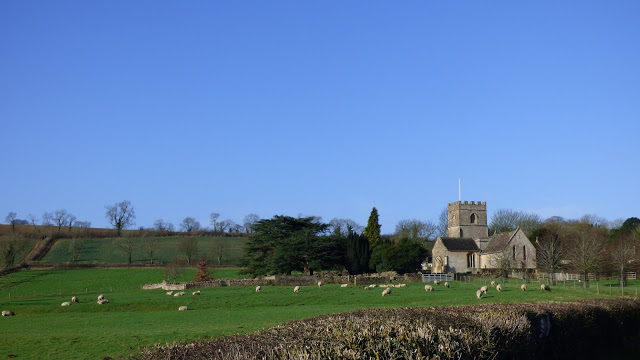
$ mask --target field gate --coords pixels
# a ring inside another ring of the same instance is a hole
[[[453,279],[453,275],[452,273],[444,274],[436,274],[432,273],[430,274],[422,274],[422,281],[425,282],[431,282],[435,280],[444,281],[452,281]]]

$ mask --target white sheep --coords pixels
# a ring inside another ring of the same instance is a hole
[[[398,287],[404,287],[408,286],[404,283],[402,283],[398,285],[400,286]]]
[[[98,296],[98,300],[104,300],[104,296],[105,295],[101,294]]]
[[[496,286],[496,281],[491,281],[491,286],[494,287]]]
[[[444,285],[446,288],[450,288],[448,287],[450,286],[448,282],[445,282]]]
[[[261,286],[256,286],[255,291],[256,292],[260,292],[261,290]]]
[[[541,284],[540,288],[541,288],[542,291],[550,291],[550,288],[548,284]]]
[[[177,309],[180,311],[184,311],[191,310],[186,306],[181,306]]]
[[[424,291],[431,292],[434,290],[433,286],[429,285],[425,285],[424,289],[426,290]]]
[[[174,292],[173,291],[169,291],[165,294],[170,296],[173,295]]]
[[[100,299],[102,300],[98,300],[97,303],[100,304],[100,305],[109,303],[109,300],[105,299]]]
[[[16,316],[14,315],[16,314],[11,311],[7,310],[3,310],[2,312],[2,316]]]
[[[70,306],[71,304],[71,302],[64,302],[60,305],[63,306]]]
[[[348,287],[348,283],[344,283],[346,284],[341,284],[342,289],[343,288],[347,288]]]
[[[521,288],[522,291],[526,291],[527,289],[527,288],[526,284],[522,284],[520,288]]]
[[[177,292],[179,293],[176,293],[172,296],[176,297],[183,296],[185,295],[185,292]]]
[[[370,287],[364,286],[363,289],[365,290],[369,290],[372,288]]]
[[[383,297],[389,295],[391,292],[391,288],[390,287],[386,288],[384,291],[383,289],[382,295]]]
[[[501,284],[497,284],[496,286],[496,290],[499,292],[501,292],[502,288]]]
[[[322,281],[318,281],[317,283],[318,287],[320,287],[324,284],[323,283]]]
[[[440,283],[440,281],[439,280],[435,280],[433,281],[434,285],[439,285]]]
[[[192,293],[193,296],[197,295],[201,295],[201,292],[200,291],[196,291]]]
[[[371,284],[370,283],[369,288],[374,288],[378,285],[374,284]]]
[[[483,294],[482,290],[477,290],[476,293],[477,298],[480,299],[482,298]]]
[[[488,287],[487,286],[483,286],[480,288],[480,292],[481,291],[485,294],[487,293],[488,289]]]
[[[294,291],[294,293],[298,293],[300,289],[300,286],[295,286]]]
[[[71,302],[74,303],[79,303],[79,302],[78,298],[74,296],[73,298],[72,296]]]

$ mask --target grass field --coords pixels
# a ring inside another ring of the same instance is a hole
[[[593,283],[589,290],[573,289],[573,283],[553,287],[552,292],[541,292],[537,283],[530,284],[530,291],[523,292],[519,289],[520,281],[512,280],[503,284],[504,290],[499,293],[493,289],[480,301],[475,296],[475,290],[489,280],[470,282],[453,282],[450,289],[438,285],[433,293],[425,293],[423,283],[409,283],[406,288],[394,289],[389,297],[382,297],[380,288],[365,291],[360,286],[344,288],[334,285],[302,287],[300,293],[294,294],[291,287],[265,286],[260,293],[255,293],[253,287],[203,288],[201,296],[172,297],[161,290],[141,290],[142,284],[162,281],[162,269],[84,269],[80,270],[33,270],[23,271],[0,278],[0,303],[2,308],[14,311],[17,316],[0,318],[0,332],[4,335],[0,346],[0,357],[14,356],[26,359],[68,359],[120,357],[137,352],[141,346],[255,331],[288,321],[326,314],[365,308],[437,306],[501,302],[567,301],[586,298],[608,298],[620,296],[620,290],[614,287],[610,296],[608,286],[614,281]],[[216,278],[239,277],[237,269],[211,270]],[[61,302],[70,301],[71,296],[78,296],[81,302],[68,307],[60,307]],[[111,301],[108,305],[96,305],[96,299],[101,292]],[[633,281],[626,290],[628,295],[634,295],[640,282]],[[193,270],[182,272],[182,280],[192,280]],[[182,305],[189,306],[192,311],[178,313],[177,308]]]
[[[194,258],[204,254],[209,260],[211,264],[218,264],[218,256],[221,255],[220,265],[234,265],[243,254],[246,238],[240,237],[223,237],[201,236],[196,238],[198,242],[198,254]],[[97,239],[79,239],[80,247],[78,262],[111,263],[127,263],[127,255],[118,245],[122,239],[116,238],[99,238]],[[151,242],[155,248],[154,263],[169,263],[177,256],[184,256],[180,251],[178,245],[182,237],[176,236],[166,237],[132,238],[136,246],[132,254],[132,262],[137,263],[150,263],[150,258],[146,248]],[[75,240],[69,239],[59,239],[54,246],[43,260],[45,262],[71,262],[70,244]]]

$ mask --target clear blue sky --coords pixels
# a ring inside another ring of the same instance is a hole
[[[365,225],[373,205],[379,210],[383,234],[392,232],[398,220],[413,218],[435,221],[446,204],[458,200],[458,178],[462,178],[462,200],[487,201],[489,214],[501,207],[570,219],[593,213],[611,220],[640,215],[640,154],[640,1],[401,1],[4,1],[0,2],[0,151],[2,155],[0,223],[10,210],[21,218],[63,208],[98,227],[107,225],[104,206],[130,199],[137,212],[136,226],[150,227],[159,218],[177,225],[188,215],[208,226],[211,211],[239,223],[250,212],[267,219],[277,214],[348,218]]]

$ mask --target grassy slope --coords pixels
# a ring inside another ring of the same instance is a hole
[[[218,264],[218,255],[222,248],[222,258],[221,265],[233,265],[242,256],[246,238],[238,237],[217,237],[204,236],[197,237],[199,254],[207,256],[212,264]],[[127,261],[127,255],[119,248],[118,243],[122,239],[112,238],[102,239],[80,239],[82,246],[78,261],[83,262],[114,263],[123,263]],[[154,242],[156,249],[154,256],[154,262],[169,263],[176,256],[183,256],[179,249],[178,244],[182,236],[166,237],[133,238],[137,246],[131,255],[134,263],[151,263],[146,247],[147,242]],[[60,239],[43,260],[45,262],[68,262],[72,259],[69,250],[72,239]]]
[[[359,287],[341,288],[337,285],[303,287],[300,293],[294,294],[291,287],[263,287],[262,293],[255,293],[252,287],[231,287],[202,289],[202,296],[169,297],[161,290],[141,290],[141,284],[161,281],[162,269],[89,269],[79,270],[23,271],[0,278],[0,303],[3,309],[12,309],[18,316],[0,319],[0,332],[4,335],[0,346],[0,356],[17,355],[21,358],[99,358],[105,356],[123,356],[137,351],[139,347],[168,342],[254,331],[296,319],[363,308],[459,305],[492,302],[566,301],[590,297],[609,298],[607,290],[595,295],[595,286],[587,292],[579,289],[555,287],[551,293],[532,290],[524,293],[519,290],[519,282],[506,283],[501,294],[492,289],[482,301],[475,298],[475,291],[482,283],[452,283],[450,290],[440,286],[432,293],[425,293],[423,283],[410,283],[406,288],[394,289],[390,297],[381,297],[381,288],[367,291]],[[238,276],[235,270],[213,270],[213,274],[218,278]],[[82,303],[62,308],[60,302],[69,301],[72,295],[78,296]],[[95,301],[99,293],[103,293],[112,303],[100,306]],[[176,310],[181,305],[188,305],[193,311],[182,313]],[[193,275],[192,271],[183,273],[182,280],[190,280]],[[640,283],[634,282],[628,291],[633,292]]]

